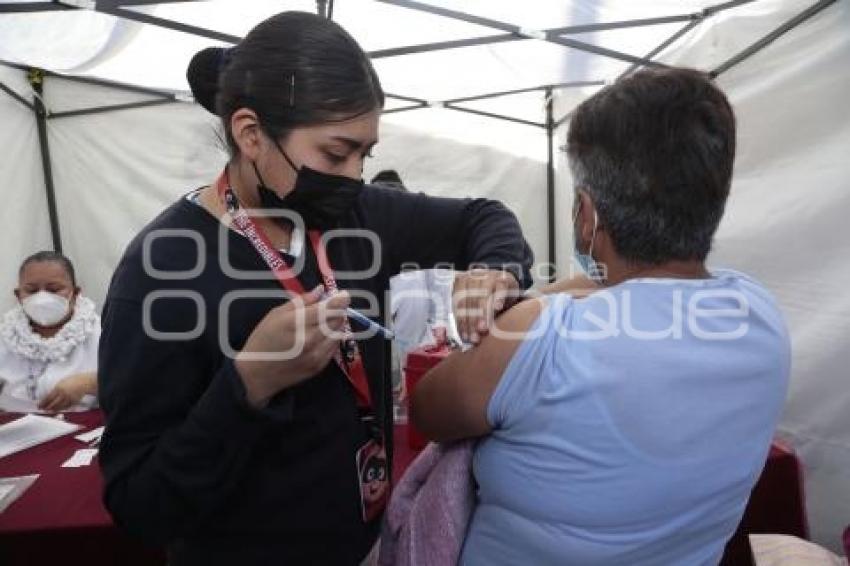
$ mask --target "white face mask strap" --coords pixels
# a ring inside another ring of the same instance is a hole
[[[598,213],[594,208],[594,225],[589,247],[587,254],[592,256],[592,252],[598,227]],[[575,226],[577,222],[579,214],[581,209],[582,203],[580,197],[573,218],[573,226]]]
[[[594,225],[590,242],[589,248],[587,253],[592,256],[592,252],[597,232],[598,224],[598,213],[594,208]]]

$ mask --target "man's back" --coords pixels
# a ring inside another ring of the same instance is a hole
[[[566,295],[554,296],[529,332],[542,334],[525,342],[515,354],[487,408],[493,433],[477,447],[474,471],[480,486],[479,501],[464,548],[464,564],[715,564],[743,512],[749,493],[761,470],[785,396],[790,368],[790,348],[784,323],[771,297],[759,284],[735,272],[723,271],[706,280],[634,279],[578,301]]]

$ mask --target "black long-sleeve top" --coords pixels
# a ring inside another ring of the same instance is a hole
[[[203,208],[183,197],[157,217],[131,242],[114,274],[103,310],[99,360],[99,396],[107,420],[99,458],[105,480],[104,502],[118,525],[153,544],[167,546],[170,565],[357,564],[368,552],[378,536],[378,519],[366,524],[361,518],[355,452],[367,439],[350,383],[333,362],[317,375],[276,395],[265,409],[256,410],[247,403],[242,382],[227,351],[238,352],[264,314],[281,303],[279,284],[246,238],[226,228]],[[414,263],[426,268],[446,261],[463,270],[471,263],[511,269],[523,287],[529,287],[532,255],[514,215],[497,202],[480,199],[448,199],[365,186],[354,208],[340,221],[341,228],[364,228],[377,234],[380,250],[361,237],[331,239],[327,251],[341,289],[375,294],[381,319],[390,278],[405,264]],[[376,412],[389,443],[392,437],[388,346],[380,337],[360,342]],[[307,290],[321,281],[309,242],[304,247],[305,266],[299,278]],[[343,271],[367,270],[375,262],[379,269],[367,279],[346,278]],[[354,292],[353,307],[366,308],[366,303]],[[233,272],[255,271],[253,276]]]

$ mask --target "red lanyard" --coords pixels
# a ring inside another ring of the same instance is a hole
[[[240,208],[235,194],[230,186],[226,168],[215,183],[215,188],[220,198],[224,203],[236,227],[249,241],[276,277],[282,287],[292,293],[300,295],[305,293],[304,287],[296,277],[287,263],[275,249],[266,235],[245,210]],[[351,340],[352,349],[350,358],[346,360],[341,351],[337,351],[334,357],[336,362],[354,388],[358,406],[367,409],[372,410],[370,391],[365,370],[357,343]],[[334,294],[338,289],[319,230],[309,230],[308,234],[313,248],[326,292]],[[350,324],[346,318],[343,329],[346,336],[351,336]]]

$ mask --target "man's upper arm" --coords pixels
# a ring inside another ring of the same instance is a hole
[[[478,346],[466,352],[454,353],[427,374],[417,385],[413,393],[411,407],[411,418],[415,426],[431,439],[439,441],[484,435],[492,430],[487,418],[487,408],[494,391],[514,355],[523,342],[527,333],[544,308],[542,299],[524,301],[508,311],[497,319],[494,327]]]

